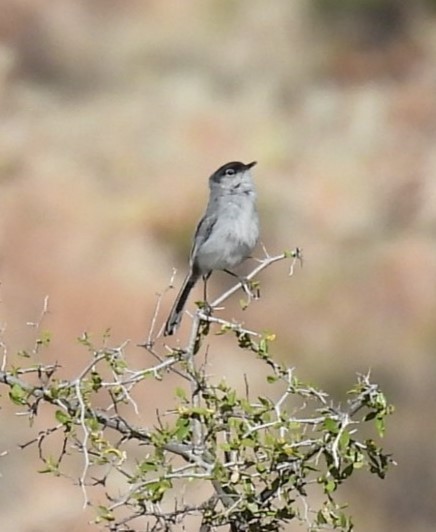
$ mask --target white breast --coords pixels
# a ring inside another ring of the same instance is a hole
[[[256,244],[259,234],[259,225],[257,212],[255,206],[255,195],[251,193],[237,196],[226,196],[219,207],[220,215],[214,226],[210,236],[197,252],[196,261],[202,273],[218,269],[230,269],[236,266],[249,256]]]

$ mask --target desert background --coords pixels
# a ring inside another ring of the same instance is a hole
[[[236,300],[226,310],[251,328],[267,329],[278,335],[273,350],[303,378],[320,386],[343,402],[357,372],[370,372],[396,407],[383,442],[398,463],[383,481],[364,473],[354,475],[341,497],[349,503],[357,531],[433,531],[436,518],[435,402],[436,389],[436,3],[428,1],[364,0],[274,0],[183,0],[0,0],[0,305],[1,349],[12,361],[19,350],[32,350],[37,334],[35,327],[48,295],[49,307],[42,326],[53,334],[50,348],[39,356],[62,363],[64,376],[74,376],[86,364],[88,353],[76,340],[85,330],[98,340],[109,327],[114,346],[127,340],[134,365],[150,363],[137,345],[146,338],[159,294],[165,291],[157,321],[162,325],[177,290],[166,290],[175,267],[175,288],[179,287],[185,274],[191,236],[207,199],[207,178],[219,165],[232,160],[259,161],[254,169],[262,227],[262,242],[272,255],[299,246],[304,252],[304,265],[289,279],[286,264],[275,265],[261,275],[262,298],[242,314]],[[40,475],[36,449],[16,447],[31,438],[26,420],[16,416],[17,409],[7,403],[7,390],[3,387],[0,415],[0,528],[6,532],[91,531],[92,511],[82,511],[81,491],[67,479]],[[238,384],[253,361],[239,352],[212,348],[209,355],[212,372]],[[153,384],[142,389],[143,419],[147,420],[147,405],[166,402],[165,391]],[[211,278],[211,290],[217,294],[231,282],[218,272]],[[263,378],[253,370],[252,385],[262,387]],[[180,337],[188,333],[190,318],[185,318]]]

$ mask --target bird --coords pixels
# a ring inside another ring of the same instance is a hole
[[[193,239],[189,263],[189,269],[181,288],[175,300],[164,328],[164,336],[173,335],[181,322],[183,311],[189,295],[198,280],[202,277],[205,284],[205,300],[206,298],[206,281],[214,270],[222,270],[234,275],[231,269],[237,266],[249,257],[255,246],[259,237],[259,220],[256,204],[256,191],[250,170],[257,164],[256,160],[247,164],[236,161],[225,164],[217,169],[209,178],[209,200],[204,214],[197,226]]]

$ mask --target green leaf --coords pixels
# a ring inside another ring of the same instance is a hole
[[[154,503],[161,501],[166,491],[172,487],[170,480],[166,479],[161,479],[157,481],[147,484],[147,490],[149,494],[150,501]]]
[[[159,468],[160,466],[157,460],[153,460],[149,459],[144,461],[139,464],[138,468],[141,473],[144,474],[151,472],[156,472]]]
[[[295,258],[298,254],[298,247],[297,250],[284,250],[283,253],[286,258]]]
[[[323,423],[323,429],[334,434],[337,434],[338,430],[338,425],[339,425],[337,421],[331,418],[326,418]]]
[[[272,407],[272,403],[271,400],[262,396],[259,396],[258,399],[260,403],[261,403],[263,407],[265,407],[269,409]]]
[[[324,490],[326,494],[332,493],[332,492],[336,490],[337,485],[335,481],[333,480],[329,480],[324,483]]]
[[[268,344],[268,339],[266,338],[261,338],[260,342],[259,340],[259,345],[258,350],[259,354],[268,354],[269,347]]]
[[[183,388],[179,387],[177,387],[175,391],[176,397],[180,398],[178,399],[186,400],[186,392]]]
[[[324,511],[322,510],[320,510],[317,514],[317,523],[321,525],[325,525],[328,524],[328,523],[324,515]]]
[[[91,349],[93,348],[89,334],[85,331],[82,335],[82,336],[77,338],[77,341],[81,344]]]
[[[349,477],[353,473],[354,467],[353,463],[351,463],[343,469],[342,474],[342,479],[345,479]]]
[[[189,435],[191,431],[191,424],[189,420],[190,419],[183,418],[179,418],[176,423],[176,429],[174,435],[179,441],[184,441]]]
[[[89,429],[93,432],[99,431],[101,427],[99,422],[96,418],[92,417],[88,417],[86,420],[86,424]]]
[[[110,361],[110,365],[114,372],[118,375],[123,375],[127,367],[127,363],[124,359],[120,359],[116,358],[118,359],[111,359]]]
[[[297,421],[293,420],[292,420],[288,422],[287,426],[288,430],[292,430],[295,431],[300,429],[301,427],[301,423]]]
[[[248,437],[241,440],[241,446],[247,448],[253,448],[257,446],[258,444],[257,440],[253,437]]]
[[[350,440],[350,435],[348,431],[346,430],[344,430],[341,435],[339,439],[340,448],[345,449],[348,447]]]
[[[9,392],[9,396],[13,403],[17,404],[18,405],[25,405],[28,394],[28,392],[23,389],[17,382],[16,384],[15,384],[11,387]]]
[[[98,508],[99,516],[99,520],[104,520],[110,522],[114,522],[115,518],[111,510],[109,510],[106,506],[100,505]]]
[[[248,306],[248,302],[246,300],[240,299],[239,302],[239,304],[242,310],[246,310],[246,309]]]
[[[50,456],[43,460],[46,467],[44,469],[37,471],[42,474],[51,473],[56,474],[54,475],[59,476],[59,463],[52,457]]]
[[[62,424],[65,425],[71,425],[72,420],[69,414],[62,410],[56,410],[55,415],[56,420]]]
[[[102,379],[100,375],[97,371],[93,370],[91,373],[92,390],[96,392],[97,391],[101,388],[102,384]]]
[[[385,422],[384,417],[377,417],[375,420],[375,426],[380,438],[384,438],[383,437],[385,433]]]
[[[219,335],[223,335],[232,330],[232,327],[227,324],[223,324],[220,328],[220,330],[216,332],[216,335],[219,336]]]

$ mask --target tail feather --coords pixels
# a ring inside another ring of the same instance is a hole
[[[190,273],[186,277],[172,308],[164,329],[164,336],[168,336],[173,334],[178,327],[182,318],[183,310],[186,303],[188,297],[192,289],[200,276]]]

